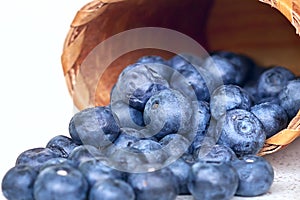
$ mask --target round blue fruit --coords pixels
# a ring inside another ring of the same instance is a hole
[[[239,109],[250,110],[251,105],[252,107],[252,102],[251,97],[246,90],[237,85],[229,84],[228,85],[224,85],[220,86],[214,90],[211,96],[210,106],[211,112],[212,117],[213,117],[217,120],[229,110],[239,108]]]
[[[164,168],[153,172],[141,173],[135,173],[129,174],[128,179],[128,183],[132,186],[134,190],[136,195],[136,199],[151,200],[155,199],[156,200],[173,200],[177,197],[178,193],[178,183],[176,178],[171,170],[167,168]]]
[[[46,147],[56,152],[61,156],[59,157],[67,158],[72,150],[76,147],[78,146],[72,139],[66,136],[62,135],[58,135],[54,137],[47,143]]]
[[[118,78],[114,91],[111,97],[111,102],[122,100],[127,104],[138,110],[143,111],[146,103],[150,97],[159,91],[169,88],[168,82],[159,74],[150,67],[156,64],[149,64],[139,64],[131,69],[123,71]]]
[[[16,161],[16,165],[28,165],[32,167],[36,170],[38,171],[43,165],[46,162],[51,159],[60,157],[60,154],[48,148],[40,147],[36,148],[29,149],[23,152],[17,157]]]
[[[238,175],[235,169],[230,165],[228,163],[222,162],[198,161],[191,168],[189,173],[188,184],[188,188],[195,200],[202,200],[223,199],[232,199],[238,187]]]
[[[278,95],[281,90],[287,85],[289,81],[294,79],[295,75],[288,69],[284,67],[280,66],[275,66],[270,68],[262,73],[258,80],[257,91],[258,96],[261,98],[267,97],[274,96]]]
[[[110,178],[102,181],[96,182],[89,192],[89,196],[88,200],[100,200],[98,199],[105,200],[118,200],[122,199],[127,200],[135,200],[135,194],[133,189],[127,182],[123,181],[124,180]]]
[[[157,138],[160,139],[169,134],[176,133],[187,133],[190,129],[190,120],[193,114],[193,110],[190,109],[191,104],[189,100],[179,92],[175,90],[170,89],[166,89],[159,92],[151,97],[147,102],[144,112],[144,119],[146,126],[146,131],[147,131]]]
[[[55,199],[58,200],[85,200],[87,197],[88,188],[88,184],[82,173],[77,169],[69,165],[56,165],[54,166],[50,166],[42,170],[38,175],[34,184],[34,196],[35,200],[51,200]]]
[[[34,200],[33,193],[33,185],[38,174],[36,170],[32,167],[27,165],[17,165],[8,170],[4,176],[2,182],[2,192],[5,197],[9,200]]]
[[[268,138],[274,135],[280,131],[281,130],[287,127],[288,123],[288,116],[284,109],[279,105],[274,103],[268,102],[267,102],[255,105],[251,108],[251,112],[261,121],[265,130],[266,136]]]
[[[254,155],[248,155],[239,159],[232,161],[231,165],[234,167],[238,174],[239,178],[239,185],[236,192],[236,195],[241,196],[251,197],[258,196],[264,194],[269,191],[272,185],[274,178],[274,171],[272,166],[265,158]]]
[[[295,117],[298,112],[300,108],[300,89],[299,91],[300,85],[300,79],[294,79],[296,80],[289,81],[286,86],[282,90],[279,94],[279,102],[280,104],[284,109],[287,113],[290,120],[294,117]]]
[[[98,106],[94,107],[90,107],[80,111],[73,116],[70,121],[69,126],[69,131],[72,138],[75,143],[79,144],[92,145],[98,148],[103,148],[109,145],[118,137],[120,130],[119,124],[117,118],[113,114],[109,106]]]
[[[248,111],[241,109],[234,109],[229,111],[224,115],[220,119],[217,123],[216,127],[216,131],[219,136],[218,142],[216,143],[226,146],[230,148],[235,152],[238,157],[251,154],[255,154],[259,152],[263,146],[266,138],[266,135],[262,124],[258,118],[252,113]]]
[[[90,145],[81,145],[77,147],[70,153],[70,154],[68,158],[70,160],[73,162],[74,162],[75,166],[79,166],[81,162],[86,162],[84,161],[97,158],[101,158],[105,157],[104,153],[105,152],[101,151],[95,147]]]
[[[122,179],[124,176],[123,172],[117,170],[109,166],[108,162],[106,158],[93,158],[83,162],[82,161],[78,167],[78,168],[82,173],[88,182],[91,188],[96,182],[100,181],[103,181],[107,179]]]
[[[253,68],[257,67],[256,66],[256,64],[254,60],[245,54],[228,51],[222,50],[218,50],[220,51],[215,51],[210,54],[215,55],[217,55],[222,57],[226,59],[231,63],[234,64],[235,68],[237,72],[238,79],[237,82],[239,85],[243,85],[249,78],[250,75],[253,75]]]
[[[198,161],[204,160],[205,161],[224,162],[229,162],[233,160],[237,159],[237,157],[233,150],[230,148],[226,146],[218,144],[211,146],[204,146],[197,149],[194,153],[195,160]]]

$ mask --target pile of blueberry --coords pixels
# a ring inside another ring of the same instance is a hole
[[[179,195],[192,195],[194,199],[209,200],[216,199],[227,200],[237,196],[251,197],[266,194],[274,181],[274,172],[272,166],[265,158],[257,156],[264,144],[265,140],[283,129],[296,114],[300,107],[300,80],[293,72],[282,66],[261,67],[252,59],[245,55],[226,51],[211,52],[209,57],[201,57],[188,54],[177,55],[167,60],[155,55],[142,57],[122,71],[111,92],[111,100],[109,105],[86,108],[74,114],[69,124],[69,136],[59,135],[52,138],[45,147],[34,148],[22,152],[16,160],[16,165],[5,174],[2,181],[2,191],[7,200],[94,200],[98,199],[107,200],[173,200]]]

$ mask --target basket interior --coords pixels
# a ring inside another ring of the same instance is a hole
[[[136,1],[123,1],[110,6],[100,15],[96,19],[89,23],[80,56],[75,64],[79,66],[92,49],[101,42],[113,35],[132,28],[151,26],[163,27],[173,29],[181,32],[189,36],[199,42],[207,51],[220,50],[229,50],[234,52],[246,54],[254,59],[257,63],[265,66],[274,65],[281,65],[290,69],[298,75],[300,74],[299,65],[300,67],[300,39],[291,23],[277,10],[265,4],[255,0],[218,0],[210,1],[188,0],[181,4],[175,0],[165,0],[155,4],[148,0],[138,0]],[[167,59],[174,54],[163,50],[146,48],[133,51],[125,54],[121,56],[112,63],[103,72],[100,80],[91,78],[93,73],[93,68],[85,69],[80,70],[82,78],[81,82],[85,82],[84,87],[79,86],[73,95],[74,101],[77,107],[81,109],[90,105],[107,105],[109,102],[110,91],[122,69],[143,55],[159,55]],[[109,57],[109,52],[118,47],[109,47],[112,49],[107,49],[107,57]],[[97,91],[92,94],[85,91]],[[128,12],[123,12],[125,8]]]

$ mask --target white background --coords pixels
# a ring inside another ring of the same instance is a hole
[[[0,35],[0,114],[0,178],[2,179],[6,171],[13,166],[18,155],[23,151],[32,148],[45,146],[48,140],[57,135],[61,134],[68,135],[68,123],[73,114],[73,102],[68,92],[64,77],[60,58],[62,53],[63,44],[72,21],[77,11],[89,1],[85,0],[15,0],[11,1],[0,1],[0,24],[1,28]],[[4,199],[1,192],[0,199]]]

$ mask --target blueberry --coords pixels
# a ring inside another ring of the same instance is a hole
[[[237,157],[233,150],[227,146],[216,144],[217,145],[209,146],[207,145],[202,147],[198,149],[194,152],[194,156],[197,162],[198,161],[203,160],[207,161],[222,162],[229,162],[235,159],[237,159]]]
[[[136,199],[151,200],[155,199],[156,200],[175,200],[178,194],[178,184],[177,180],[171,170],[167,168],[164,168],[153,172],[141,173],[135,173],[129,174],[128,178],[128,182],[133,188],[135,192],[136,198]]]
[[[91,189],[89,193],[89,200],[99,200],[97,199],[106,200],[118,200],[122,199],[127,200],[135,200],[135,194],[133,189],[129,184],[122,180],[109,178],[111,179],[105,179],[107,180],[97,182]]]
[[[217,120],[229,110],[235,109],[237,108],[242,109],[249,110],[252,105],[252,101],[250,96],[244,89],[237,85],[234,85],[230,84],[228,85],[224,85],[220,86],[214,90],[211,96],[210,107],[212,117],[213,117]]]
[[[241,85],[243,85],[248,78],[248,77],[251,71],[252,73],[252,68],[256,67],[256,64],[254,60],[245,54],[228,51],[223,51],[215,51],[211,54],[213,55],[217,55],[227,59],[230,62],[235,65],[236,70],[239,78],[240,79],[236,81]]]
[[[75,144],[72,139],[66,136],[62,135],[59,135],[54,137],[47,143],[46,147],[60,154],[60,157],[67,158],[72,150],[79,145]]]
[[[50,166],[53,166],[63,164],[69,165],[75,167],[77,167],[76,163],[69,159],[61,157],[57,157],[59,158],[53,158],[48,160],[44,163],[43,164],[40,168],[39,171],[41,171],[46,168]]]
[[[265,158],[254,155],[248,155],[239,159],[232,161],[231,165],[235,168],[239,176],[239,185],[236,192],[236,195],[241,196],[252,197],[264,194],[269,191],[274,179],[274,172],[273,168],[269,162]]]
[[[284,109],[287,113],[290,120],[291,119],[296,116],[296,115],[300,108],[300,94],[299,90],[300,86],[300,79],[296,79],[296,80],[289,81],[286,86],[282,90],[279,94],[279,100],[280,104]]]
[[[43,164],[48,160],[61,156],[54,151],[48,148],[40,147],[37,148],[35,148],[29,149],[23,152],[17,157],[16,161],[16,165],[23,165],[21,164],[29,165],[38,171]]]
[[[83,175],[79,170],[68,165],[57,165],[55,166],[51,166],[46,168],[39,173],[34,184],[34,196],[35,200],[51,200],[55,199],[60,200],[84,200],[87,198],[88,188],[88,184]]]
[[[143,117],[143,112],[139,110],[138,110],[131,106],[125,103],[124,101],[120,100],[118,101],[112,102],[110,105],[112,112],[116,115],[119,120],[120,127],[126,127],[138,129],[142,129],[145,125]]]
[[[181,68],[183,66],[189,64],[191,64],[188,60],[184,55],[179,55],[181,54],[177,55],[176,55],[172,57],[167,61],[170,67],[171,67],[176,70]]]
[[[187,186],[189,173],[191,166],[190,164],[186,162],[183,158],[180,158],[175,161],[176,162],[171,163],[168,167],[173,173],[176,178],[178,179],[179,189],[179,194],[183,195],[187,195],[190,194],[190,193]]]
[[[108,163],[108,165],[115,169],[123,172],[136,173],[144,172],[148,170],[149,160],[142,151],[135,148],[129,147],[118,148],[113,145],[112,144],[112,148],[111,148],[107,151],[106,156]]]
[[[163,58],[159,56],[153,55],[149,55],[151,56],[144,56],[140,58],[136,61],[136,64],[147,64],[150,68],[156,72],[166,80],[168,81],[170,78],[173,72],[173,70],[170,65],[168,61],[167,61]]]
[[[161,90],[163,90],[169,87],[168,82],[160,75],[149,66],[154,64],[139,64],[139,65],[131,69],[121,73],[118,78],[116,85],[115,92],[112,94],[111,103],[115,101],[122,100],[127,104],[138,110],[143,111],[145,105],[149,98],[154,94]]]
[[[190,141],[186,138],[183,136],[179,134],[168,134],[160,140],[159,141],[159,142],[164,150],[165,151],[167,152],[169,156],[168,160],[171,162],[174,160],[176,160],[180,157],[185,153],[187,153],[188,149],[190,145]]]
[[[37,172],[33,167],[26,165],[17,165],[8,170],[4,176],[2,180],[2,192],[5,197],[10,200],[34,200],[33,193],[33,185],[38,173]]]
[[[97,182],[112,178],[115,179],[121,179],[124,177],[123,172],[117,170],[109,166],[107,159],[108,158],[92,158],[94,159],[87,160],[83,162],[81,162],[78,168],[81,171],[91,187]]]
[[[130,147],[132,148],[139,151],[144,154],[147,159],[149,163],[158,164],[163,164],[169,157],[168,152],[163,149],[161,144],[152,140],[139,140]]]
[[[190,54],[184,53],[186,54],[178,54],[170,58],[167,62],[169,66],[176,70],[180,70],[182,66],[189,64],[191,64],[195,66],[201,66],[203,62],[203,58],[199,57],[201,56],[192,55],[194,54]]]
[[[263,103],[255,105],[251,108],[251,112],[261,121],[265,130],[266,136],[268,138],[279,132],[281,130],[285,128],[288,124],[288,116],[284,109],[280,106],[280,105],[269,102],[265,102],[267,103]]]
[[[80,163],[85,161],[88,160],[97,158],[101,158],[105,157],[104,152],[101,151],[95,147],[90,145],[81,145],[77,147],[76,147],[70,154],[68,159],[74,162],[76,166],[79,166]]]
[[[175,70],[170,80],[170,87],[181,92],[186,96],[193,100],[205,101],[209,101],[210,97],[210,93],[208,84],[206,81],[205,77],[205,73],[207,73],[204,69],[198,66],[195,66],[191,64],[187,64],[180,67],[179,67],[176,72]]]
[[[210,68],[214,71],[215,71],[214,75],[216,76],[216,79],[221,79],[223,83],[223,84],[227,85],[228,84],[242,85],[243,79],[243,78],[239,70],[236,66],[236,65],[231,62],[227,58],[217,55],[211,55],[210,57],[205,60],[204,65],[203,63],[204,68]]]
[[[109,106],[98,106],[94,107],[90,107],[80,111],[73,116],[70,121],[69,127],[69,131],[72,138],[75,143],[80,144],[85,144],[92,145],[99,148],[103,148],[107,146],[113,142],[117,137],[119,133],[120,129],[117,118],[113,114]]]
[[[263,146],[266,138],[266,135],[262,124],[256,116],[250,112],[242,109],[234,109],[229,111],[224,115],[220,119],[217,123],[216,130],[219,136],[218,144],[220,144],[231,148],[236,154],[239,157],[246,155],[258,153]]]
[[[193,103],[196,108],[194,108],[194,114],[192,118],[192,122],[193,130],[194,131],[197,133],[193,134],[194,138],[191,140],[193,141],[189,148],[189,152],[192,153],[197,147],[201,146],[202,143],[206,135],[209,125],[211,117],[210,106],[209,108],[209,103],[204,101],[198,101]]]
[[[191,168],[188,179],[188,188],[192,195],[196,200],[228,199],[232,199],[234,195],[238,186],[238,174],[231,165],[225,162],[198,161]]]
[[[135,143],[141,139],[142,135],[142,133],[135,129],[131,128],[121,128],[121,132],[118,137],[114,142],[114,144],[116,147],[117,148],[123,148],[130,147]]]
[[[143,131],[148,131],[153,134],[156,138],[161,139],[167,134],[176,133],[180,134],[189,132],[190,126],[190,120],[193,112],[190,108],[191,103],[188,99],[183,96],[180,92],[170,89],[166,89],[168,90],[163,90],[156,94],[151,97],[147,102],[144,112],[144,119],[146,126],[146,130]]]
[[[296,77],[295,76],[290,70],[284,67],[280,66],[274,66],[263,72],[262,74],[258,80],[258,84],[257,89],[258,97],[261,98],[267,97],[274,96],[278,95],[281,90],[288,84],[288,81],[292,80]]]

